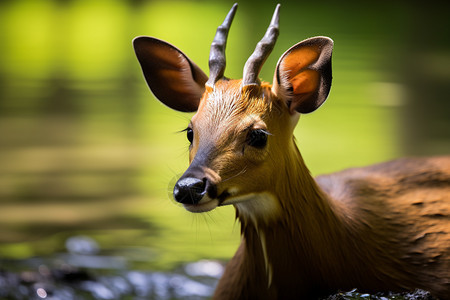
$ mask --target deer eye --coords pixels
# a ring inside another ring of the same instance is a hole
[[[186,130],[186,134],[187,138],[192,145],[194,134],[193,129],[191,128],[187,128]]]
[[[268,134],[269,133],[261,129],[256,129],[250,131],[247,138],[247,144],[253,147],[261,149],[265,147],[267,143]]]

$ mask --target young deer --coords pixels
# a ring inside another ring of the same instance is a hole
[[[333,41],[326,37],[314,37],[294,45],[281,56],[275,70],[273,85],[259,81],[258,75],[278,36],[279,5],[276,9],[268,30],[245,65],[242,80],[224,78],[226,38],[236,10],[235,4],[218,30],[211,47],[208,78],[184,53],[164,41],[149,37],[139,37],[134,40],[135,51],[150,89],[161,102],[173,109],[185,112],[196,112],[186,130],[190,145],[190,165],[174,187],[174,198],[192,212],[205,212],[224,205],[234,205],[241,226],[242,242],[235,255],[229,263],[214,295],[216,299],[309,299],[341,290],[356,288],[363,291],[401,291],[422,288],[443,299],[450,299],[450,157],[403,159],[362,168],[351,169],[313,179],[303,161],[294,140],[293,131],[300,114],[313,112],[326,100],[331,86],[331,58]]]

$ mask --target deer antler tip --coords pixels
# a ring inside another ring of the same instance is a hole
[[[277,4],[277,5],[274,12],[271,22],[270,26],[271,25],[274,26],[272,25],[278,26],[279,22],[279,13],[281,5],[279,4]]]
[[[211,45],[210,58],[209,60],[210,76],[206,84],[209,87],[213,87],[218,80],[224,76],[224,72],[226,64],[225,51],[226,44],[229,30],[237,9],[237,3],[235,3],[230,10],[224,20],[222,24],[217,29],[216,34],[213,41]]]
[[[274,46],[278,36],[279,32],[279,14],[280,4],[278,4],[275,9],[271,22],[262,40],[258,43],[254,52],[249,58],[244,66],[243,79],[242,86],[248,86],[259,85],[260,83],[258,75],[265,61],[272,50]]]
[[[238,5],[238,3],[234,3],[234,4],[227,15],[225,19],[224,24],[226,23],[231,24],[231,22],[233,19],[237,9]]]

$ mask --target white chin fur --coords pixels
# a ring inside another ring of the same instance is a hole
[[[205,197],[197,204],[185,204],[183,205],[185,209],[191,212],[196,213],[201,213],[210,211],[214,209],[219,205],[219,201],[216,199],[210,199],[209,197]]]
[[[222,205],[233,204],[239,212],[240,216],[247,219],[251,219],[256,225],[260,220],[266,222],[275,219],[279,217],[281,212],[281,208],[278,201],[276,197],[266,191],[261,193],[255,193],[247,194],[242,196],[238,196],[228,199]]]

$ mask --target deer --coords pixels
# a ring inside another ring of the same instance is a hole
[[[235,254],[228,263],[215,289],[214,299],[316,299],[336,292],[355,289],[366,292],[405,291],[423,288],[439,299],[450,299],[450,156],[408,157],[313,177],[306,166],[297,146],[293,132],[301,115],[313,112],[321,106],[329,96],[332,79],[331,60],[334,41],[322,36],[309,38],[294,45],[281,55],[276,66],[272,84],[260,80],[258,76],[265,61],[273,49],[279,33],[279,3],[276,8],[267,31],[245,64],[242,79],[225,78],[225,50],[229,30],[237,8],[235,3],[217,30],[210,51],[208,76],[180,50],[165,41],[153,37],[139,36],[133,40],[133,46],[147,84],[156,98],[166,106],[177,111],[194,113],[185,131],[189,143],[189,166],[173,187],[173,198],[192,213],[204,213],[225,205],[233,205],[241,227],[241,242]]]

